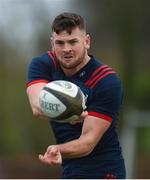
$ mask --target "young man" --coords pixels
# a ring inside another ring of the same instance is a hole
[[[42,116],[43,115],[40,109],[39,102],[39,94],[42,88],[49,82],[55,80],[65,80],[73,82],[80,87],[84,94],[88,97],[86,103],[87,109],[81,114],[81,118],[70,123],[64,123],[50,122],[55,135],[57,144],[55,145],[50,145],[47,149],[44,155],[38,155],[41,162],[51,165],[62,165],[62,178],[86,179],[88,178],[92,179],[103,178],[101,179],[125,178],[125,170],[124,161],[121,150],[116,131],[116,125],[119,111],[122,99],[122,88],[121,83],[116,74],[112,69],[90,55],[88,55],[88,50],[90,47],[90,35],[86,33],[86,27],[83,18],[79,15],[72,13],[62,13],[55,18],[52,25],[52,30],[51,43],[53,51],[49,51],[41,56],[33,59],[29,67],[28,78],[28,85],[27,92],[31,106],[34,115]]]

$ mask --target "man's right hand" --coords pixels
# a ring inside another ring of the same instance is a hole
[[[40,83],[33,84],[27,88],[27,94],[29,99],[30,105],[32,109],[32,111],[34,115],[39,117],[44,116],[44,115],[41,110],[39,102],[39,99],[40,93],[43,88],[47,83],[42,83],[44,82]]]
[[[83,122],[85,118],[88,114],[88,112],[87,111],[83,111],[79,117],[78,119],[70,121],[71,126],[72,125],[76,125],[75,124]]]

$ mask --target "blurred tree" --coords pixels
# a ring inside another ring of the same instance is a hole
[[[0,153],[4,155],[17,155],[23,153],[37,154],[39,152],[43,152],[49,143],[53,143],[55,140],[47,122],[46,123],[33,117],[31,110],[29,106],[26,94],[26,89],[27,67],[32,57],[41,54],[49,49],[50,27],[51,20],[53,19],[56,12],[60,13],[64,11],[73,11],[82,15],[87,20],[87,27],[92,37],[92,44],[90,52],[103,61],[115,68],[123,80],[125,89],[125,105],[130,107],[130,105],[142,109],[150,109],[150,82],[149,84],[150,73],[149,69],[150,65],[150,38],[149,34],[150,30],[150,1],[146,0],[120,0],[93,0],[95,1],[87,0],[81,0],[68,1],[72,7],[65,9],[61,7],[52,6],[52,1],[38,1],[34,0],[30,1],[9,0],[5,2],[1,0],[0,5],[1,14],[0,19],[0,77],[1,87],[0,94],[1,98],[0,111],[1,128],[0,144],[1,146]],[[149,143],[145,139],[144,144]],[[5,28],[1,28],[4,23]],[[150,135],[147,132],[147,137]]]

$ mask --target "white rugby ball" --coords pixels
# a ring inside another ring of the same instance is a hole
[[[59,122],[68,122],[79,118],[80,115],[85,108],[85,98],[83,93],[79,87],[73,83],[68,81],[60,80],[55,80],[57,81],[53,81],[45,85],[43,89],[41,90],[39,99],[40,105],[42,112],[52,120]]]

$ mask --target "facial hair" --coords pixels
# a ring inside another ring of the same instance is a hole
[[[83,62],[85,58],[85,53],[86,55],[85,50],[85,48],[82,54],[81,54],[79,58],[74,61],[73,63],[69,64],[67,64],[63,62],[57,58],[59,63],[62,68],[70,70],[68,69],[74,69],[80,65],[81,63],[82,65],[82,61]]]

